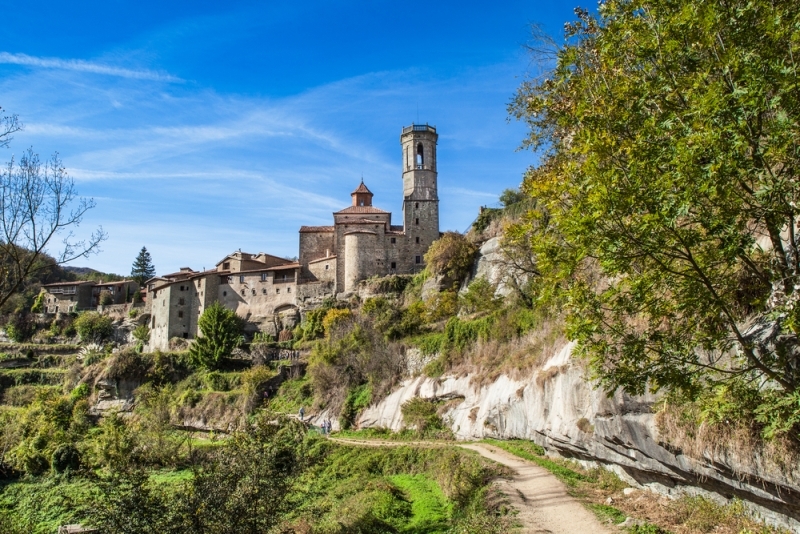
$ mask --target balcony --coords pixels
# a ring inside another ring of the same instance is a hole
[[[427,131],[429,132],[436,133],[436,128],[427,124],[423,125],[412,124],[411,126],[405,127],[402,130],[402,134],[413,132],[423,132]]]

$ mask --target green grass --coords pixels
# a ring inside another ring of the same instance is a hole
[[[87,515],[88,505],[98,494],[98,488],[91,482],[85,479],[67,479],[60,477],[46,477],[0,485],[0,515],[21,532],[28,532],[32,534],[54,534],[60,525],[81,522]]]
[[[449,527],[449,520],[452,510],[452,506],[436,482],[424,474],[410,475],[404,474],[387,477],[392,484],[402,490],[406,497],[411,503],[411,509],[412,515],[405,526],[401,530],[401,532],[418,534],[427,533],[445,533]]]
[[[163,469],[150,473],[149,480],[155,484],[166,486],[169,485],[175,485],[190,480],[193,475],[191,470],[187,469],[176,470],[170,469]]]
[[[591,503],[586,506],[602,521],[609,521],[614,524],[622,523],[628,516],[623,512],[614,507],[602,504],[593,504]]]
[[[280,387],[277,393],[269,399],[269,408],[275,412],[292,414],[297,412],[301,406],[305,407],[307,413],[309,413],[309,408],[312,404],[313,398],[310,381],[307,377],[302,379],[286,380]]]

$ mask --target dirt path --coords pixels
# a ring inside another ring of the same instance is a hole
[[[521,534],[611,534],[613,531],[603,524],[588,510],[566,492],[564,485],[545,469],[490,445],[478,443],[474,444],[461,444],[449,442],[401,442],[332,438],[333,441],[349,445],[381,447],[393,447],[406,445],[423,446],[457,446],[474,451],[491,460],[511,468],[515,475],[509,479],[499,478],[495,483],[518,511],[518,519],[522,526]]]

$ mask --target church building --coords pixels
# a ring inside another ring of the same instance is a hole
[[[351,205],[333,214],[333,226],[304,226],[300,228],[299,262],[302,267],[300,279],[304,282],[331,282],[337,293],[353,291],[361,280],[374,276],[415,273],[424,268],[424,255],[431,243],[439,238],[439,212],[437,186],[437,166],[436,151],[438,136],[433,126],[413,124],[404,128],[401,135],[403,194],[402,225],[393,225],[391,213],[374,206],[372,193],[363,182],[351,193]]]

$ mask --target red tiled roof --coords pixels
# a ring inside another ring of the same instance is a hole
[[[336,259],[337,256],[336,255],[332,255],[330,256],[324,257],[313,260],[311,260],[308,262],[309,264],[319,262],[326,260]]]
[[[335,214],[363,213],[384,214],[390,213],[372,206],[351,206],[344,209],[334,213]]]
[[[50,287],[69,286],[72,285],[81,285],[90,284],[95,285],[98,283],[94,281],[71,281],[67,282],[61,282],[46,284],[41,287]]]
[[[370,190],[366,187],[363,181],[361,183],[356,190],[354,190],[352,194],[359,194],[363,193],[372,194]]]
[[[334,231],[334,226],[301,226],[299,232],[304,233],[330,232]]]

